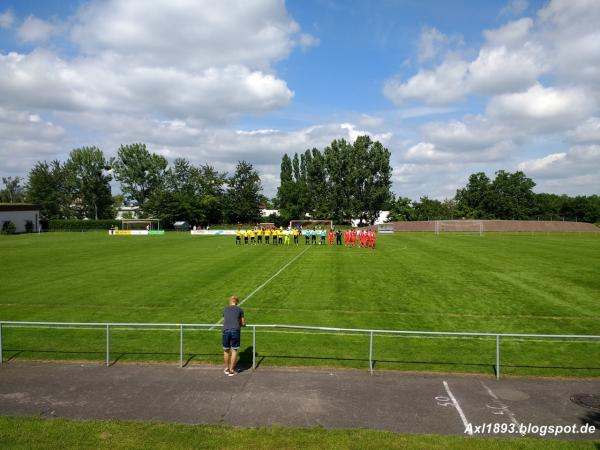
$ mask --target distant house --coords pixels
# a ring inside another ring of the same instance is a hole
[[[268,209],[262,208],[264,209],[261,209],[260,213],[262,217],[268,217],[272,215],[277,216],[279,216],[279,210],[277,209]]]
[[[14,204],[0,203],[0,229],[4,222],[10,221],[15,225],[17,234],[28,231],[27,226],[28,222],[31,223],[31,231],[36,232],[40,231],[40,206],[33,204]]]

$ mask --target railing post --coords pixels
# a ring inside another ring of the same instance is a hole
[[[0,366],[2,366],[3,362],[3,356],[2,339],[2,331],[3,333],[2,326],[2,322],[0,322]]]
[[[184,347],[183,338],[183,324],[180,324],[180,368],[184,367],[183,366],[183,351]]]
[[[496,335],[496,379],[500,379],[500,335]]]
[[[110,363],[110,336],[109,325],[107,322],[106,327],[106,367],[109,367]]]
[[[369,365],[371,376],[373,373],[372,354],[373,352],[373,331],[370,331],[370,339],[369,358]]]
[[[252,350],[253,348],[252,355],[252,369],[255,370],[256,366],[256,328],[257,327],[253,326],[253,341]]]

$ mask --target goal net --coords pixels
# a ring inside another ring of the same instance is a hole
[[[435,221],[435,234],[438,235],[445,232],[455,233],[468,234],[483,236],[484,232],[484,225],[482,221],[470,220],[454,220],[450,221]]]
[[[390,223],[386,224],[382,224],[378,225],[378,232],[381,234],[393,234],[394,232],[394,225]]]
[[[333,229],[333,225],[332,220],[310,220],[304,219],[306,220],[290,220],[289,227],[294,228],[300,226],[304,229],[307,228],[314,228],[329,229]]]
[[[123,219],[121,222],[121,230],[160,230],[160,223],[159,219]]]

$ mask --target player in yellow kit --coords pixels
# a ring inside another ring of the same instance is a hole
[[[236,245],[241,245],[242,230],[239,227],[236,231],[236,242],[235,240]]]
[[[262,227],[259,227],[257,231],[257,242],[258,244],[262,244],[263,240],[263,231]]]
[[[299,244],[298,240],[299,232],[298,228],[294,227],[292,231],[293,239],[295,245],[298,246]]]
[[[270,242],[271,230],[272,229],[268,228],[264,231],[264,234],[265,244],[269,244]]]

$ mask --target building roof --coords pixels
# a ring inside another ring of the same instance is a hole
[[[14,203],[0,203],[0,212],[15,211],[39,211],[41,207],[36,204]]]

